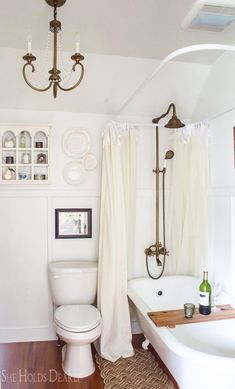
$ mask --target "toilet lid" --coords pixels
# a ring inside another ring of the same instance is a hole
[[[94,306],[90,305],[64,305],[56,309],[55,314],[55,321],[60,327],[72,332],[83,332],[88,331],[93,329],[100,323],[101,319],[100,313]]]

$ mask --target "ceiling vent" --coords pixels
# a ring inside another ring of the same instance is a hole
[[[231,26],[235,21],[235,4],[234,0],[220,0],[222,1],[214,0],[208,1],[198,0],[191,9],[184,19],[181,26],[185,29],[188,28],[196,30],[208,31],[217,32],[223,32],[227,28]]]

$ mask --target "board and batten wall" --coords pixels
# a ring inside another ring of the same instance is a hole
[[[106,120],[102,115],[86,115],[70,113],[62,113],[14,111],[2,111],[3,122],[24,123],[33,123],[37,117],[41,123],[51,123],[50,144],[51,178],[50,184],[30,184],[0,185],[0,260],[1,264],[0,281],[0,342],[39,340],[46,340],[55,338],[53,326],[53,311],[48,284],[48,263],[53,260],[79,259],[92,260],[97,260],[100,198],[101,144],[101,134],[100,127]],[[62,150],[62,137],[65,131],[72,128],[85,128],[90,135],[91,143],[91,152],[98,158],[98,167],[93,171],[87,172],[84,183],[73,187],[63,180],[62,171],[65,164],[71,160]],[[55,208],[92,208],[92,224],[93,234],[92,239],[55,239]]]
[[[214,266],[214,277],[216,281],[222,284],[223,288],[232,296],[235,302],[235,169],[234,160],[235,154],[233,132],[233,128],[235,125],[235,112],[231,112],[211,122],[210,157],[211,164],[210,169],[210,196],[212,208],[212,258]]]
[[[235,298],[235,148],[233,134],[233,127],[235,127],[235,108],[217,118],[210,121],[210,125],[211,135],[209,140],[210,152],[210,200],[212,215],[212,261],[214,264],[214,277],[216,281],[221,283],[224,289]],[[235,90],[234,86],[235,80],[234,68],[235,64],[235,54],[230,52],[224,52],[213,65],[202,90],[196,107],[194,112],[195,118],[212,117],[215,115],[226,111],[235,106]]]
[[[102,138],[101,134],[103,126],[107,119],[104,115],[69,113],[1,110],[3,122],[33,123],[39,115],[42,123],[49,123],[51,127],[50,141],[51,153],[51,181],[49,185],[0,185],[0,261],[1,265],[0,280],[0,342],[6,342],[55,339],[53,324],[53,310],[48,283],[48,263],[53,260],[80,259],[92,260],[97,258],[98,252],[100,199],[100,189]],[[213,136],[211,140],[211,195],[213,199],[213,251],[216,277],[228,291],[234,293],[234,263],[235,249],[234,245],[235,215],[232,125],[235,119],[233,113],[213,123]],[[135,241],[133,258],[129,267],[129,275],[135,277],[146,276],[144,249],[155,241],[155,178],[152,169],[155,165],[154,127],[140,127],[137,132],[137,184]],[[77,127],[87,129],[91,138],[91,152],[96,155],[99,163],[95,171],[87,172],[85,181],[77,186],[68,185],[63,179],[62,172],[64,165],[71,160],[62,150],[62,137],[66,130]],[[55,239],[55,208],[75,208],[78,207],[93,208],[93,239]],[[160,161],[163,161],[164,152],[172,147],[169,132],[162,128],[160,132]],[[138,333],[138,325],[133,315],[133,331]],[[168,194],[170,189],[168,182],[166,186]]]
[[[103,115],[71,113],[1,110],[1,115],[3,122],[20,123],[35,123],[35,118],[40,117],[42,123],[51,124],[50,143],[51,179],[49,184],[28,184],[0,185],[0,262],[1,266],[0,279],[0,342],[6,342],[55,339],[53,324],[53,309],[48,282],[48,262],[55,260],[97,260],[98,252],[100,201],[101,158],[102,150],[102,128],[109,118]],[[155,212],[154,175],[151,169],[155,166],[154,127],[145,127],[137,129],[137,203],[135,241],[133,258],[129,267],[129,277],[146,275],[144,250],[154,239],[155,222],[154,217]],[[82,128],[88,131],[91,139],[91,152],[97,157],[98,165],[94,171],[87,172],[84,182],[76,186],[69,185],[64,181],[62,172],[65,164],[72,160],[63,152],[62,139],[65,131],[72,128]],[[55,239],[55,208],[79,208],[92,208],[92,239]],[[167,132],[161,129],[161,156],[168,147]],[[144,118],[144,122],[150,122],[150,118]]]
[[[50,165],[51,179],[49,184],[4,184],[0,186],[0,262],[1,266],[0,279],[0,342],[6,342],[55,339],[53,324],[53,311],[48,282],[48,262],[56,260],[67,260],[74,259],[97,260],[98,252],[100,201],[100,190],[102,138],[102,128],[109,119],[105,115],[70,113],[6,110],[1,110],[2,123],[46,123],[51,125],[50,142]],[[62,172],[66,163],[72,160],[63,152],[62,139],[65,131],[72,128],[83,128],[89,133],[91,141],[90,150],[96,157],[98,161],[98,167],[93,171],[87,172],[84,182],[79,185],[69,185],[64,181]],[[55,208],[79,208],[92,208],[92,239],[55,239]],[[154,150],[152,146],[153,132],[149,129],[139,131],[137,136],[142,138],[137,141],[138,147],[138,162],[140,174],[138,196],[139,213],[141,217],[146,214],[151,214],[151,204],[149,204],[149,189],[152,185],[152,173],[148,165],[155,166],[150,160],[154,158]],[[145,236],[153,230],[147,222],[144,235],[141,229],[140,240],[143,247],[151,239]],[[141,272],[145,272],[143,252],[133,262],[141,262]],[[131,270],[133,275],[138,274],[134,265]]]
[[[7,342],[55,339],[55,333],[53,327],[53,311],[48,284],[48,263],[53,260],[80,259],[92,260],[97,258],[98,252],[100,199],[101,155],[101,132],[103,127],[110,119],[110,114],[118,110],[121,105],[142,81],[157,65],[160,61],[109,56],[86,55],[86,76],[78,93],[60,95],[55,102],[50,94],[38,94],[26,86],[20,74],[22,50],[0,48],[0,70],[2,74],[11,74],[11,82],[4,76],[2,89],[7,92],[0,95],[0,123],[27,123],[49,124],[51,128],[50,140],[51,180],[50,185],[0,185],[0,342]],[[128,117],[128,121],[150,123],[153,117],[165,111],[169,103],[174,101],[182,118],[190,118],[197,102],[199,94],[210,69],[208,65],[172,62],[147,87],[131,104],[125,115],[145,115],[145,117]],[[155,210],[154,175],[151,170],[155,167],[154,127],[144,127],[138,129],[137,140],[137,195],[135,243],[133,259],[129,265],[129,276],[146,276],[144,249],[155,241]],[[77,186],[68,185],[63,179],[62,172],[63,168],[71,159],[64,154],[62,147],[62,138],[65,131],[72,128],[83,128],[89,132],[91,139],[91,151],[98,158],[98,166],[96,170],[87,173],[85,181]],[[55,223],[54,218],[55,208],[71,208],[81,207],[92,208],[93,214],[93,239],[55,239],[54,234]],[[164,153],[169,147],[169,132],[161,130],[160,148],[162,161]],[[98,113],[78,113],[74,110],[85,112],[96,112]],[[73,112],[68,112],[70,107]],[[17,66],[18,72],[14,71]],[[98,112],[107,113],[103,115]]]

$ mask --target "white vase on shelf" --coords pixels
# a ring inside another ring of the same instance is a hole
[[[4,147],[9,148],[13,148],[14,146],[14,140],[11,138],[6,138],[5,142],[4,143]]]
[[[11,168],[8,168],[4,174],[4,179],[7,180],[12,180],[14,178],[15,170]]]

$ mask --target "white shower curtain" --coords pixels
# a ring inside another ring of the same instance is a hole
[[[115,361],[121,357],[128,357],[134,354],[133,348],[131,343],[132,337],[131,331],[129,309],[127,297],[127,272],[128,260],[133,260],[130,257],[132,237],[134,228],[135,212],[135,178],[136,174],[135,151],[135,130],[124,125],[119,126],[113,122],[104,132],[103,145],[102,176],[99,254],[98,291],[98,307],[101,313],[103,324],[102,334],[96,345],[97,349],[101,356],[110,361]]]
[[[182,129],[178,130],[174,133],[174,149],[175,154],[172,166],[172,172],[169,199],[169,210],[168,247],[170,251],[170,255],[167,259],[166,273],[171,274],[184,274],[201,276],[203,268],[210,266],[210,211],[208,197],[208,183],[209,159],[208,144],[209,130],[207,124],[203,123],[196,125],[190,125]]]

